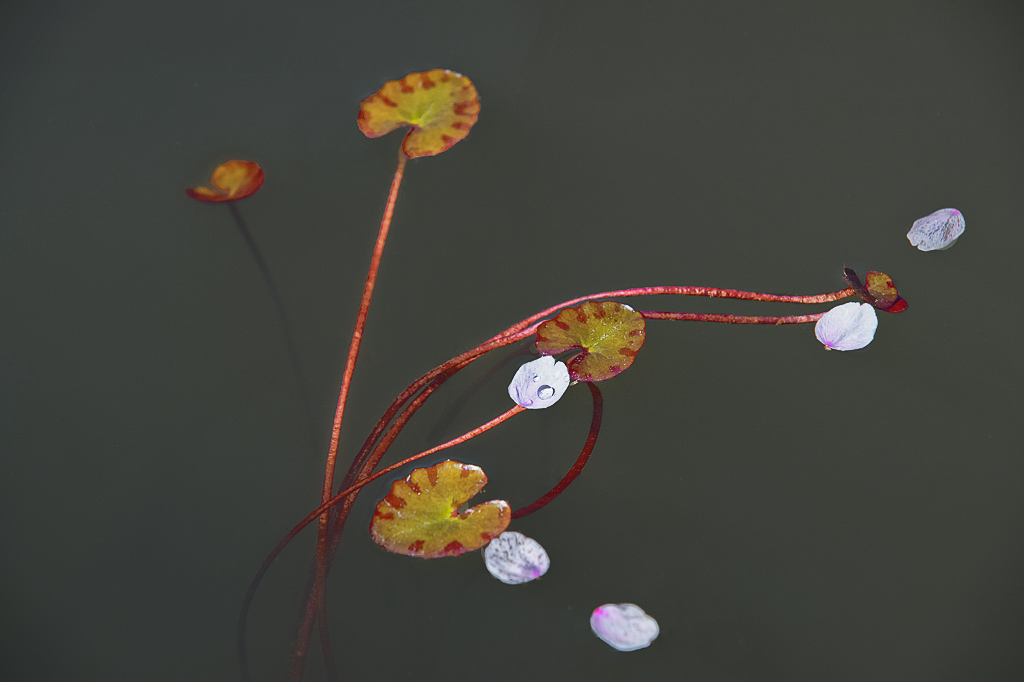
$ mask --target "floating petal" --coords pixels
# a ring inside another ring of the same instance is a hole
[[[829,349],[845,351],[861,349],[872,341],[877,327],[877,317],[874,307],[866,303],[851,302],[837,306],[820,317],[815,326],[815,336]]]
[[[485,565],[490,573],[505,584],[519,584],[531,581],[545,574],[550,566],[550,560],[544,548],[536,541],[517,532],[506,531],[488,544],[484,551]]]
[[[214,189],[202,186],[186,189],[186,195],[198,201],[215,203],[238,200],[250,196],[260,189],[264,181],[264,172],[257,163],[243,160],[229,160],[215,169],[211,178]]]
[[[950,248],[965,231],[965,220],[962,213],[953,208],[945,208],[915,221],[907,236],[911,244],[923,251],[944,250]]]
[[[626,305],[611,301],[588,301],[577,307],[563,310],[554,318],[539,325],[536,337],[536,348],[542,355],[551,355],[578,348],[584,351],[572,357],[567,364],[569,375],[573,380],[589,382],[605,380],[615,376],[629,367],[645,340],[645,321],[642,315]]]
[[[399,80],[389,81],[376,93],[362,101],[358,117],[358,127],[368,137],[377,138],[403,126],[411,127],[402,144],[403,153],[409,158],[435,155],[447,150],[466,136],[477,120],[480,108],[476,90],[469,78],[449,70],[434,69],[423,73],[412,73]]]
[[[564,393],[571,381],[566,365],[550,356],[545,356],[522,365],[518,370],[508,388],[509,396],[519,405],[528,409],[540,409],[548,407],[558,401]]]
[[[447,460],[431,467],[413,470],[407,478],[395,482],[387,496],[377,504],[370,528],[373,539],[388,551],[423,558],[434,558],[459,555],[482,547],[503,532],[511,520],[511,509],[507,502],[500,500],[485,502],[458,514],[458,509],[479,492],[488,480],[482,469],[472,465]]]
[[[630,603],[623,604],[606,604],[595,609],[590,619],[591,628],[600,639],[619,651],[632,651],[647,647],[659,634],[659,627],[657,621],[645,613],[640,607]]]

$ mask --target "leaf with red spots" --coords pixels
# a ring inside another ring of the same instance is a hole
[[[541,324],[538,328],[536,339],[537,350],[544,355],[552,355],[574,349],[582,349],[581,353],[574,356],[566,363],[572,380],[589,382],[605,380],[615,376],[631,365],[645,338],[645,321],[642,315],[626,305],[611,301],[588,301],[577,307],[564,310],[556,317]]]
[[[884,273],[873,271],[868,272],[865,278],[866,286],[861,281],[856,272],[849,268],[844,267],[843,276],[848,284],[863,300],[879,310],[892,313],[903,312],[908,306],[907,301],[900,296],[891,278]]]
[[[388,495],[378,503],[370,527],[372,538],[388,551],[422,558],[435,558],[459,555],[482,547],[503,532],[511,520],[511,509],[507,502],[500,500],[486,501],[459,514],[458,509],[479,492],[487,482],[486,474],[478,467],[449,460],[430,467],[413,470],[407,478],[394,483]]]
[[[422,73],[412,73],[399,80],[389,81],[376,93],[362,101],[358,117],[359,128],[367,136],[373,138],[380,137],[400,127],[411,127],[402,144],[403,153],[409,158],[435,155],[447,150],[460,140],[466,137],[477,120],[480,107],[475,87],[466,76],[443,69],[435,69]]]
[[[260,189],[264,181],[264,172],[257,163],[243,160],[229,160],[215,169],[211,178],[213,189],[203,186],[186,189],[186,194],[197,201],[217,203],[237,200],[250,196]]]

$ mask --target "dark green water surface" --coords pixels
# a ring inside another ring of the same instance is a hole
[[[842,289],[841,267],[889,272],[911,306],[903,315],[882,315],[875,341],[863,352],[825,352],[808,326],[760,327],[653,321],[634,367],[604,385],[605,423],[587,470],[559,500],[512,527],[541,541],[553,560],[541,581],[511,588],[489,577],[478,554],[429,562],[384,553],[364,531],[388,481],[372,485],[356,506],[328,592],[334,652],[347,680],[1014,681],[1024,679],[1024,476],[1020,279],[1024,169],[1024,12],[1013,2],[444,2],[4,2],[0,32],[0,679],[224,682],[238,678],[234,630],[243,591],[267,551],[317,503],[337,389],[369,256],[393,171],[399,136],[367,140],[355,126],[359,100],[406,72],[449,67],[474,79],[483,109],[470,137],[441,156],[409,162],[341,437],[348,458],[393,398],[419,375],[530,314],[574,296],[623,287],[680,284],[806,294]],[[449,455],[484,467],[491,479],[484,496],[524,505],[548,490],[574,461],[590,424],[590,393],[577,386],[554,409],[526,413]],[[394,445],[389,463],[460,434],[506,410],[515,349],[490,355],[438,391]],[[251,663],[257,682],[285,679],[313,549],[313,533],[304,533],[272,569],[250,616]],[[227,207],[196,204],[183,193],[229,157],[257,160],[267,172],[264,188],[237,206],[276,283],[290,331]],[[590,633],[589,612],[604,602],[636,602],[660,621],[661,635],[648,650],[619,654]],[[947,206],[964,212],[968,231],[950,251],[919,253],[904,237],[913,220]],[[773,315],[818,312],[828,307],[664,298],[643,301],[646,309]],[[326,679],[315,647],[306,680]]]

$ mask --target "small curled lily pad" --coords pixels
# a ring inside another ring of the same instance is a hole
[[[264,172],[257,163],[243,160],[229,160],[215,169],[211,177],[212,189],[204,186],[195,187],[186,189],[186,195],[198,201],[215,203],[238,200],[250,196],[260,189],[264,181]]]
[[[835,307],[820,317],[815,326],[815,336],[830,350],[850,351],[864,348],[873,340],[878,324],[875,308],[866,303],[849,302]]]
[[[361,102],[358,118],[358,126],[365,135],[372,138],[380,137],[400,127],[411,127],[402,144],[403,153],[409,158],[435,155],[447,150],[466,136],[477,120],[480,108],[476,90],[469,78],[450,70],[435,69],[420,73],[412,73],[399,80],[389,81],[377,92]]]
[[[413,470],[406,479],[396,481],[387,496],[378,503],[370,527],[371,535],[377,544],[391,552],[422,558],[435,558],[458,555],[481,548],[504,531],[511,519],[511,509],[507,502],[500,500],[486,502],[459,513],[458,509],[479,492],[487,482],[486,474],[477,466],[447,460],[431,467]]]
[[[892,313],[897,313],[907,309],[908,305],[907,301],[900,296],[891,278],[884,273],[873,271],[868,272],[865,278],[866,284],[862,282],[856,272],[849,268],[844,268],[843,276],[850,287],[866,302],[879,310]]]
[[[506,531],[487,545],[484,551],[485,564],[488,570],[494,577],[507,584],[520,584],[531,581],[545,574],[550,566],[550,560],[544,548],[535,540],[517,532]]]
[[[915,221],[907,235],[909,241],[921,251],[944,250],[950,248],[965,231],[965,220],[962,213],[953,208],[945,208]]]
[[[552,356],[544,356],[520,366],[508,388],[509,396],[520,406],[529,409],[542,409],[548,407],[558,401],[570,384],[570,378],[566,365],[561,362],[556,362]]]
[[[645,648],[658,636],[660,631],[657,621],[633,603],[605,604],[594,610],[590,619],[592,630],[600,639],[619,651],[632,651]]]
[[[582,352],[572,357],[566,364],[572,380],[590,382],[612,378],[629,367],[645,340],[645,321],[642,315],[626,305],[611,301],[588,301],[577,307],[561,311],[554,319],[546,321],[539,326],[536,337],[536,348],[543,355],[550,355],[581,348]]]

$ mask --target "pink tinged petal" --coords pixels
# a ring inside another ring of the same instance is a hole
[[[536,360],[526,363],[519,368],[508,388],[509,396],[519,405],[528,409],[540,409],[548,407],[559,400],[571,382],[567,368],[564,362],[556,362],[552,356],[544,356]]]
[[[545,550],[538,542],[519,533],[506,531],[488,544],[484,551],[485,564],[488,570],[494,577],[507,584],[519,584],[531,581],[545,574],[550,566],[550,560]]]
[[[659,627],[656,620],[648,615],[639,607],[633,604],[606,604],[595,609],[591,616],[590,623],[593,631],[600,639],[619,651],[632,651],[647,647],[659,634]]]
[[[872,341],[877,327],[877,318],[874,307],[865,303],[852,302],[837,306],[823,315],[815,324],[815,335],[828,349],[845,351],[861,349]]]
[[[912,245],[923,251],[943,250],[951,247],[965,230],[965,220],[962,213],[952,208],[944,208],[914,222],[907,236]]]

